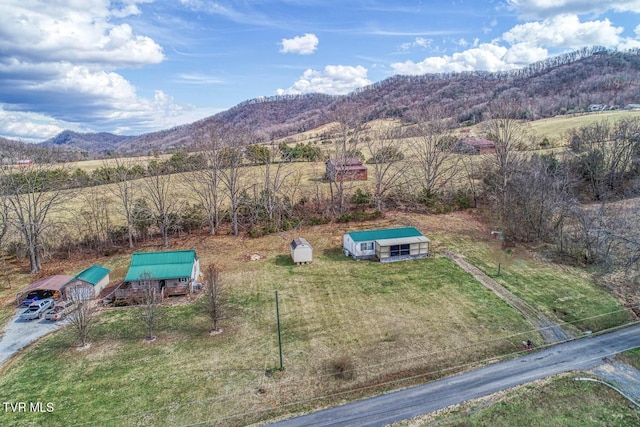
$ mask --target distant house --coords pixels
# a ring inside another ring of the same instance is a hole
[[[199,279],[201,275],[199,260],[194,250],[181,250],[177,251],[151,252],[141,252],[133,253],[128,271],[123,283],[115,292],[115,300],[133,300],[138,299],[142,296],[143,285],[149,282],[156,290],[160,298],[177,295],[185,295],[191,293],[194,289],[194,285]]]
[[[474,154],[478,155],[487,154],[492,154],[496,152],[496,144],[492,141],[484,138],[476,137],[467,137],[459,140],[455,148],[457,152],[468,154]]]
[[[291,255],[293,262],[297,264],[304,264],[311,263],[313,259],[312,253],[313,249],[307,240],[300,237],[293,239],[291,243],[290,242]]]
[[[326,170],[325,175],[328,180],[336,182],[343,181],[348,181],[367,180],[367,169],[359,158],[340,159],[331,159],[326,162]]]
[[[94,265],[77,274],[65,287],[65,290],[72,286],[83,286],[91,289],[93,297],[97,297],[104,288],[109,282],[109,276],[110,270],[98,265]]]
[[[359,231],[350,232],[343,235],[343,251],[345,255],[350,256],[357,260],[368,259],[376,259],[382,262],[386,262],[397,261],[427,257],[429,248],[429,239],[414,227],[396,228]]]
[[[635,111],[640,110],[640,104],[628,104],[623,108],[626,110],[630,110]]]
[[[33,161],[30,159],[21,159],[16,161],[16,165],[21,166],[27,166],[33,164]]]

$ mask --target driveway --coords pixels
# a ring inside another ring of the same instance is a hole
[[[52,322],[42,319],[30,321],[24,321],[19,318],[19,314],[24,311],[27,307],[19,307],[16,311],[16,313],[9,323],[5,327],[4,332],[0,340],[0,369],[8,362],[8,360],[25,347],[42,337],[60,328],[66,323],[65,321],[57,322]]]

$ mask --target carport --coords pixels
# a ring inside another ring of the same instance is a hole
[[[62,288],[74,278],[68,275],[55,275],[42,278],[32,283],[20,291],[16,295],[16,302],[18,306],[22,304],[22,302],[30,291],[47,290],[59,293],[58,295],[62,296]]]

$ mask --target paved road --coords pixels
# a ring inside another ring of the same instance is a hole
[[[19,318],[19,314],[24,311],[27,307],[21,307],[16,310],[16,314],[6,326],[0,341],[0,368],[14,355],[23,348],[47,334],[56,330],[63,326],[65,322],[52,322],[42,319],[30,321],[24,321]]]
[[[382,426],[438,410],[456,404],[560,373],[573,370],[588,370],[603,363],[603,358],[640,346],[640,325],[598,336],[576,340],[561,344],[511,360],[499,363],[423,385],[328,409],[273,424],[279,427],[304,426]]]

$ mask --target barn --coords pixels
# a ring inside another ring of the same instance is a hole
[[[422,258],[428,257],[428,249],[429,239],[414,227],[403,227],[397,228],[357,231],[347,233],[343,235],[343,251],[346,256],[350,256],[357,260],[368,259],[373,259],[383,262],[388,262]]]
[[[142,287],[143,283],[150,281],[157,291],[160,298],[177,295],[185,295],[193,292],[195,283],[200,279],[201,274],[199,262],[199,258],[194,250],[179,250],[177,251],[149,252],[139,252],[133,253],[128,271],[123,283],[115,292],[115,300],[131,300],[139,299],[143,292]]]
[[[326,169],[325,173],[326,179],[336,182],[343,181],[353,181],[362,180],[366,181],[368,178],[367,169],[359,158],[350,158],[346,159],[331,159],[326,162]]]
[[[98,265],[94,265],[79,273],[64,287],[66,288],[73,286],[81,286],[86,287],[91,290],[94,298],[97,297],[104,288],[109,282],[109,276],[110,270]]]
[[[313,259],[312,253],[313,249],[312,247],[306,239],[300,237],[296,238],[290,243],[291,255],[293,262],[297,264],[304,264],[311,263]]]
[[[468,137],[460,140],[456,146],[456,151],[461,153],[470,154],[480,155],[487,154],[492,154],[496,153],[496,146],[495,142],[484,138],[476,137]]]

